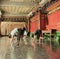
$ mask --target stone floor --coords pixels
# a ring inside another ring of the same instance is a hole
[[[58,53],[56,50],[55,52],[51,48],[50,46],[44,46],[44,45],[37,45],[37,47],[35,49],[31,45],[26,45],[26,46],[22,44],[20,44],[20,46],[18,47],[16,45],[13,46],[14,47],[14,50],[13,49],[11,49],[11,47],[10,47],[10,39],[8,37],[0,37],[0,59],[53,59],[53,57],[56,57],[56,58],[54,58],[54,59],[60,59],[60,57],[59,58],[57,58],[60,54],[57,55],[57,56],[56,56],[56,53]],[[59,53],[60,53],[60,50],[59,50]],[[55,54],[55,55],[54,54]],[[53,55],[53,56],[52,55]],[[51,56],[52,56],[52,57]]]

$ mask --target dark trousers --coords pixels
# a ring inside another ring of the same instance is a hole
[[[17,43],[19,46],[20,38],[21,38],[20,35],[17,35]]]
[[[19,42],[24,39],[21,39],[24,37],[22,35],[18,35],[17,38],[17,42],[19,46]]]

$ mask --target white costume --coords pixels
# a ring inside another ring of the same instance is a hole
[[[25,29],[23,39],[25,44],[28,44],[27,39],[27,31]]]
[[[14,28],[11,32],[11,34],[10,32],[11,37],[10,41],[11,47],[14,51],[14,34],[15,36],[18,31],[18,28]]]
[[[15,34],[16,36],[16,34],[18,31],[18,29],[16,28],[12,30],[10,34],[11,34],[12,38]]]
[[[27,31],[25,29],[24,34],[25,35],[27,35]]]

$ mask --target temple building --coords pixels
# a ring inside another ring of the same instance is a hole
[[[0,59],[60,59],[60,0],[0,0]],[[15,29],[16,27],[17,29],[17,32],[19,32],[15,34],[13,31],[14,34],[11,35],[10,33]],[[24,32],[23,28],[24,29],[25,27],[26,31],[26,32],[30,34],[30,37],[27,33],[27,35],[23,34]],[[18,40],[18,39],[22,41],[19,41],[19,46],[17,46]],[[23,30],[22,31],[21,34],[18,30],[19,29]],[[37,35],[36,33],[37,31]],[[39,40],[38,38],[39,36]],[[12,48],[11,46],[12,44]],[[39,30],[41,31],[38,31]]]

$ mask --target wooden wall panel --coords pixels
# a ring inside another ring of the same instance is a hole
[[[26,23],[24,22],[1,22],[1,34],[3,35],[7,35],[15,28],[21,28],[26,27]]]
[[[38,12],[35,16],[30,19],[30,31],[33,32],[37,30],[38,29],[40,29],[40,12]]]
[[[46,28],[49,30],[53,29],[60,30],[60,10],[58,10],[53,13],[49,15],[48,16],[48,24]]]

